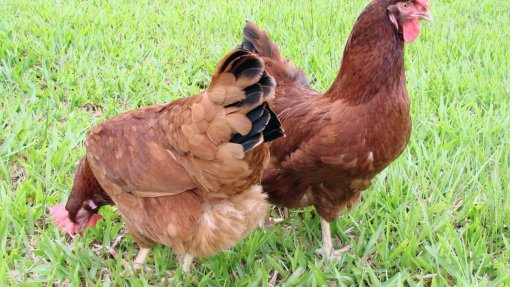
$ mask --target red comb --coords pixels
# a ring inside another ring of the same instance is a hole
[[[70,234],[72,234],[76,233],[76,224],[69,219],[69,215],[67,210],[60,204],[58,204],[54,206],[54,207],[50,209],[50,213],[53,217],[55,221],[55,223],[57,227],[62,229],[66,232]]]
[[[425,9],[427,9],[430,7],[430,3],[429,0],[416,0],[417,3]]]

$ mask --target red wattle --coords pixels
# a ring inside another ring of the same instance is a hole
[[[403,26],[403,33],[404,41],[408,43],[415,41],[419,35],[421,28],[420,23],[418,19],[413,19],[413,20],[406,22]]]
[[[93,214],[89,219],[87,223],[88,228],[89,227],[93,227],[97,222],[98,221],[102,218],[99,214]]]

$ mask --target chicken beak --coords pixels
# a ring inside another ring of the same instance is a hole
[[[414,12],[412,16],[417,17],[420,19],[423,19],[430,22],[433,22],[433,17],[431,12],[427,10],[427,11]]]

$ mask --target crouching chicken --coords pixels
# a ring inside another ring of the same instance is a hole
[[[70,233],[80,232],[86,226],[93,226],[99,218],[98,211],[101,206],[115,204],[124,219],[130,233],[141,248],[134,265],[144,264],[151,246],[158,243],[171,247],[178,255],[184,255],[183,271],[188,272],[193,258],[212,255],[234,245],[257,227],[266,217],[269,206],[259,184],[269,158],[268,142],[283,136],[279,121],[266,102],[274,97],[275,80],[266,73],[264,63],[260,56],[243,49],[236,49],[226,56],[218,65],[207,90],[199,94],[166,104],[155,105],[123,113],[92,128],[86,140],[86,154],[79,163],[70,196],[65,207],[58,205],[51,210],[57,225]]]

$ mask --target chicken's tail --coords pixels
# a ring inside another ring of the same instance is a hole
[[[172,127],[165,134],[169,144],[176,152],[174,153],[194,181],[202,190],[213,191],[221,191],[221,194],[233,194],[244,191],[258,181],[268,158],[268,149],[263,143],[272,141],[284,135],[280,122],[269,106],[268,101],[274,98],[276,84],[274,79],[266,72],[264,62],[260,56],[245,49],[238,48],[229,53],[218,65],[212,77],[211,84],[205,92],[193,98],[187,98],[172,103],[176,108],[168,110],[167,114],[159,120],[162,127]]]
[[[281,124],[276,115],[266,102],[274,98],[276,84],[274,79],[266,72],[264,62],[261,57],[245,49],[236,49],[224,58],[219,64],[212,78],[212,82],[206,93],[209,100],[224,107],[227,125],[231,127],[230,142],[242,145],[245,153],[263,142],[269,142],[284,135]],[[219,142],[223,141],[216,133],[212,128],[209,136]],[[218,118],[218,124],[222,122]]]
[[[308,86],[308,81],[304,73],[296,67],[287,59],[281,56],[278,45],[274,42],[270,40],[267,32],[261,29],[251,22],[247,21],[243,31],[243,41],[241,47],[262,56],[267,65],[266,64],[268,72],[278,80],[276,81],[288,80],[296,82],[304,86]]]

